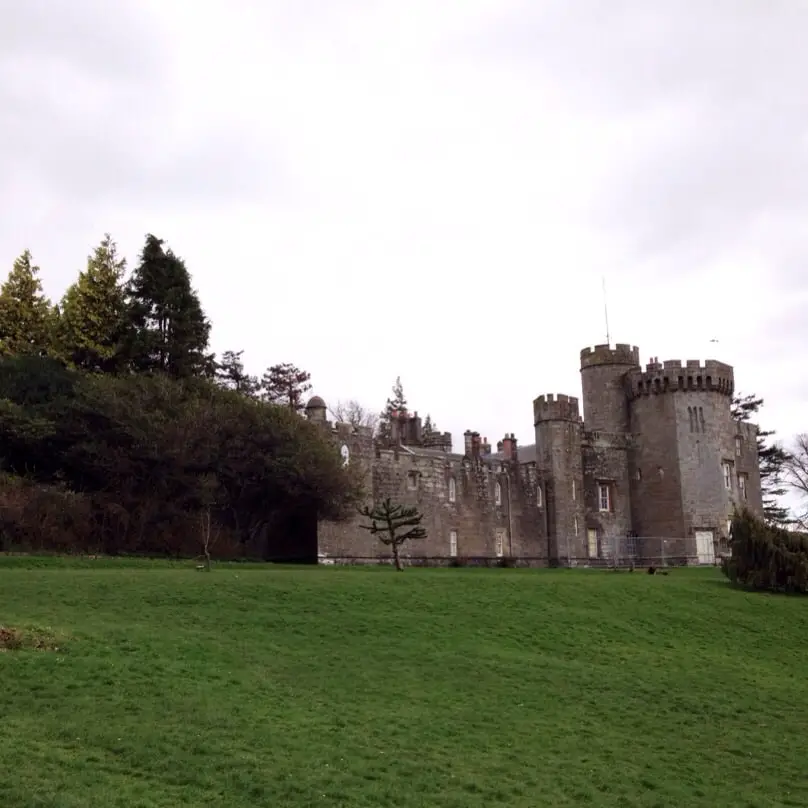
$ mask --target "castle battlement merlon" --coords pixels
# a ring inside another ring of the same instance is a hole
[[[579,402],[577,397],[559,393],[542,395],[534,399],[534,423],[545,421],[560,420],[577,422],[581,421],[579,406]]]
[[[680,391],[710,391],[731,397],[734,393],[734,370],[732,366],[715,360],[684,360],[667,360],[661,363],[656,358],[646,365],[645,371],[635,370],[626,375],[626,389],[630,398],[634,399],[640,396]]]
[[[581,369],[601,365],[621,365],[640,366],[639,347],[628,344],[617,343],[614,347],[608,344],[598,345],[580,350]]]

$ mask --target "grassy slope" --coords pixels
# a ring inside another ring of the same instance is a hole
[[[49,626],[71,635],[65,651],[0,653],[0,806],[21,806],[161,806],[457,806],[734,806],[808,805],[805,752],[808,745],[808,600],[730,591],[714,570],[675,571],[668,577],[583,571],[430,570],[222,568],[207,575],[182,566],[127,564],[67,569],[21,562],[0,565],[0,624]]]

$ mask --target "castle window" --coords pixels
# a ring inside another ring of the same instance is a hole
[[[739,493],[742,500],[747,500],[747,474],[738,474],[738,483]]]
[[[543,494],[541,484],[538,484],[536,491],[536,503],[538,508],[543,507]]]
[[[452,476],[449,480],[448,489],[448,499],[450,503],[456,502],[456,480]]]
[[[611,512],[611,503],[610,488],[609,484],[602,483],[598,485],[598,504],[600,512]]]
[[[700,428],[701,432],[705,432],[705,423],[703,411],[703,408],[699,406],[698,411],[699,416]]]
[[[572,483],[572,500],[575,501],[576,499],[576,482],[573,478]]]
[[[743,441],[741,436],[736,436],[735,441],[735,451],[737,457],[741,457],[743,449]]]
[[[732,489],[732,464],[728,462],[724,462],[723,467],[724,485],[726,490],[731,491]]]
[[[410,490],[417,490],[418,486],[418,472],[414,471],[409,471],[407,478],[407,488]]]
[[[502,487],[500,482],[496,482],[495,487],[494,496],[495,494],[495,505],[498,507],[502,505]]]
[[[574,534],[577,538],[579,531],[579,527],[578,518],[576,515],[574,518]]]
[[[450,530],[449,535],[449,553],[450,557],[456,557],[458,552],[457,531],[455,530]]]
[[[635,479],[638,481],[642,481],[642,470],[638,467],[635,472]]]

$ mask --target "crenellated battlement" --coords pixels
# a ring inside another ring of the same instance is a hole
[[[578,398],[564,394],[548,394],[537,397],[534,401],[534,423],[545,421],[561,420],[577,422],[581,421]]]
[[[646,366],[644,371],[633,371],[626,375],[626,390],[631,400],[640,396],[680,391],[710,391],[731,397],[734,392],[734,368],[728,364],[714,360],[707,360],[703,363],[699,360],[666,360],[660,363],[658,359],[653,359]]]
[[[639,347],[618,343],[613,347],[607,344],[584,348],[580,353],[581,369],[602,365],[627,365],[633,367],[640,367]]]

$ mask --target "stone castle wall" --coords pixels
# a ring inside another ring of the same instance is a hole
[[[364,471],[369,504],[387,498],[420,508],[428,538],[405,545],[402,555],[413,563],[451,563],[452,557],[495,563],[499,556],[520,558],[527,564],[598,564],[652,558],[692,561],[696,554],[695,531],[712,531],[717,555],[726,549],[727,522],[736,503],[762,513],[756,426],[734,421],[729,410],[735,382],[732,367],[719,362],[652,361],[642,370],[637,347],[619,344],[582,350],[583,418],[576,398],[562,394],[541,396],[534,401],[535,446],[518,447],[513,432],[498,443],[496,453],[478,433],[466,431],[462,455],[453,453],[450,433],[423,434],[418,414],[394,413],[389,433],[381,445],[365,430],[327,423],[325,403],[316,396],[307,406],[307,416],[329,430],[344,457]],[[390,550],[362,528],[359,515],[343,523],[320,523],[318,541],[321,558],[348,563],[371,563],[391,558]]]

